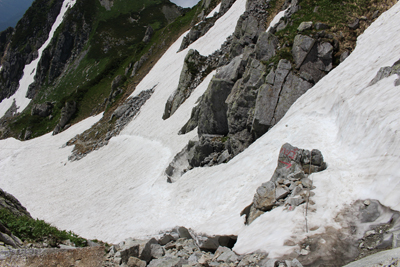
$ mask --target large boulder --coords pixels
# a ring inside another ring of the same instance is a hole
[[[278,45],[278,38],[269,32],[262,32],[257,40],[255,52],[256,52],[256,59],[260,60],[261,61],[268,61],[271,57],[275,56],[275,51]]]
[[[269,181],[264,183],[257,189],[253,199],[253,202],[242,211],[241,215],[246,215],[245,223],[249,224],[264,213],[278,206],[284,206],[291,210],[309,200],[310,192],[313,188],[311,180],[307,178],[308,174],[326,169],[326,164],[320,151],[315,149],[311,151],[300,149],[287,143],[281,147],[279,154],[277,167],[273,175]]]
[[[50,115],[52,113],[53,105],[51,102],[44,102],[46,103],[38,104],[34,105],[31,111],[31,115],[37,115],[42,117],[46,117]]]
[[[227,116],[226,114],[228,107],[225,101],[231,91],[234,84],[232,82],[220,79],[214,77],[211,81],[206,91],[201,100],[200,105],[199,117],[198,126],[198,131],[199,135],[206,134],[213,134],[226,135],[229,131],[228,127]]]

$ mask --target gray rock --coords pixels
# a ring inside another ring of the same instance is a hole
[[[159,259],[154,259],[146,266],[151,267],[177,267],[182,265],[181,260],[183,260],[177,257],[164,257]],[[180,265],[178,264],[181,263]]]
[[[295,62],[296,68],[300,68],[300,67],[311,49],[314,45],[315,41],[314,39],[308,36],[302,35],[296,35],[293,45],[292,50],[293,57]]]
[[[303,203],[305,203],[305,199],[303,197],[299,196],[294,196],[296,197],[289,197],[286,202],[288,204],[294,207],[296,207]]]
[[[342,63],[350,54],[351,53],[347,50],[343,52],[340,56],[340,63]]]
[[[313,23],[312,21],[307,21],[309,22],[302,22],[297,29],[299,32],[307,30],[312,29]]]
[[[77,108],[77,103],[74,101],[69,101],[67,102],[66,102],[64,107],[62,108],[61,113],[61,117],[59,122],[55,128],[53,132],[53,135],[55,135],[59,133],[69,121],[75,113]]]
[[[216,78],[232,82],[236,82],[241,76],[243,73],[245,69],[246,63],[247,62],[242,59],[243,58],[242,56],[238,56],[234,58],[233,58],[229,64],[220,68],[217,72],[215,76],[215,78]]]
[[[275,56],[275,51],[278,45],[278,38],[272,34],[268,32],[262,32],[259,37],[256,44],[255,48],[256,58],[257,59],[261,61],[268,61],[271,57]]]
[[[259,187],[257,189],[256,193],[254,197],[253,202],[254,207],[260,210],[265,211],[271,210],[276,201],[276,188],[274,182],[270,181],[265,183],[264,183]]]
[[[151,39],[153,35],[154,31],[152,27],[149,25],[146,30],[145,35],[142,41],[143,42],[147,44]]]
[[[218,164],[220,164],[225,163],[231,159],[231,156],[228,150],[224,150],[218,158]]]
[[[37,115],[43,117],[47,117],[52,113],[53,105],[51,102],[44,102],[46,103],[38,104],[34,105],[31,111],[31,115]]]
[[[357,17],[353,22],[348,24],[348,27],[353,30],[355,30],[359,27],[359,23],[360,21]]]
[[[238,256],[230,249],[229,248],[220,246],[215,253],[215,254],[214,258],[219,262],[223,262],[228,263],[235,262],[238,260]]]
[[[160,258],[165,255],[165,252],[162,246],[158,244],[151,244],[150,246],[151,254],[151,258],[156,258],[156,259]]]
[[[234,83],[216,78],[213,78],[210,83],[208,87],[199,104],[200,106],[198,126],[198,131],[199,135],[206,134],[215,134],[226,135],[229,130],[228,128],[227,115],[226,115],[228,107],[225,101],[232,89]]]
[[[135,257],[129,257],[127,264],[128,267],[146,267],[146,262]]]
[[[279,99],[275,109],[276,109],[271,123],[275,123],[279,121],[286,113],[295,101],[312,87],[312,84],[304,80],[290,72],[288,75],[280,93]]]
[[[177,232],[178,233],[180,238],[191,239],[192,239],[192,237],[190,233],[187,228],[181,226],[176,228]]]
[[[3,233],[0,232],[0,241],[15,248],[21,247],[20,246],[12,237],[7,234]]]
[[[314,26],[316,30],[323,30],[331,28],[329,26],[329,25],[319,22],[316,22]]]
[[[177,240],[170,234],[166,234],[164,235],[159,239],[158,243],[163,246],[172,241],[173,241]]]
[[[399,248],[400,246],[400,230],[396,231],[393,232],[392,248]]]
[[[178,87],[168,99],[165,108],[164,113],[162,119],[167,119],[174,114],[174,113],[187,98],[189,98],[192,92],[195,88],[194,81],[199,75],[202,76],[201,71],[206,57],[201,56],[199,52],[190,48],[185,58],[184,63],[181,72]]]
[[[277,186],[276,189],[276,200],[279,200],[284,198],[288,196],[289,192],[290,191],[286,188],[281,186]]]
[[[122,262],[127,263],[130,256],[131,257],[136,257],[149,263],[152,257],[151,253],[152,251],[152,244],[158,244],[157,240],[153,238],[149,240],[139,240],[127,239],[124,244],[121,248],[120,253],[122,260]]]
[[[112,91],[113,90],[117,89],[117,87],[121,86],[124,81],[125,79],[126,81],[126,77],[122,75],[117,75],[113,80],[111,84]]]
[[[399,60],[393,64],[392,67],[382,67],[371,81],[368,86],[374,85],[375,84],[379,81],[383,79],[392,75],[397,74],[399,77],[400,75],[400,60]],[[396,86],[397,81],[396,79],[395,84]]]

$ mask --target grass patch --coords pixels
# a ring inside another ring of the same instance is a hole
[[[7,209],[0,209],[0,222],[12,232],[12,234],[18,237],[23,241],[34,242],[40,242],[45,240],[53,240],[53,242],[57,242],[70,239],[69,240],[79,247],[87,246],[87,240],[82,238],[70,231],[60,230],[42,220],[34,219],[27,216],[16,216]]]

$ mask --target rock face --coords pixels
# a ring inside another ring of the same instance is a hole
[[[313,190],[312,182],[307,176],[312,173],[322,171],[327,168],[320,151],[315,149],[311,151],[300,149],[287,143],[282,146],[279,154],[278,165],[270,181],[262,184],[257,190],[252,203],[242,211],[241,215],[246,215],[246,219],[245,223],[249,224],[265,212],[269,211],[274,208],[280,206],[285,206],[288,210],[292,210],[303,203],[309,201],[310,195],[310,190]]]
[[[53,135],[55,135],[62,131],[74,114],[76,112],[77,106],[76,102],[72,101],[68,101],[70,102],[66,102],[64,107],[62,108],[61,113],[61,117],[59,122],[56,126],[53,132]]]
[[[84,144],[86,148],[85,153],[78,152],[75,148],[72,153],[68,158],[68,160],[74,161],[82,158],[92,151],[100,148],[108,144],[109,140],[113,137],[119,134],[122,130],[129,122],[133,120],[140,110],[140,109],[152,95],[157,85],[154,86],[154,87],[148,90],[143,91],[136,96],[128,99],[114,111],[111,117],[110,121],[116,121],[112,125],[107,131],[105,135],[100,137],[94,141],[90,141]],[[75,143],[81,136],[77,135],[66,144],[71,145]],[[87,132],[82,134],[84,137],[87,133]]]
[[[222,0],[221,2],[221,6],[219,12],[214,15],[213,17],[209,18],[205,18],[200,22],[196,25],[191,28],[189,32],[183,39],[179,50],[177,51],[181,51],[187,48],[190,44],[194,42],[202,36],[206,34],[214,25],[216,20],[225,14],[233,4],[236,0]],[[210,4],[210,2],[205,1],[207,2],[203,2],[205,8],[207,9]],[[203,18],[204,14],[200,16]]]
[[[199,167],[211,164],[219,164],[217,159],[225,152],[224,158],[228,160],[240,153],[277,123],[279,122],[293,103],[333,68],[333,54],[337,45],[335,39],[323,31],[317,32],[311,36],[299,34],[295,36],[292,47],[286,49],[291,56],[286,59],[280,59],[277,65],[274,58],[282,47],[278,39],[272,32],[277,31],[276,27],[265,33],[265,24],[268,14],[264,11],[268,2],[253,0],[247,2],[246,12],[241,16],[225,53],[220,54],[220,58],[231,58],[228,64],[220,66],[215,76],[211,81],[207,90],[201,98],[198,105],[193,108],[190,120],[180,129],[180,134],[184,134],[198,127],[199,141],[203,135],[216,135],[224,137],[224,143],[220,145],[225,150],[219,151],[209,149],[209,156],[204,155],[204,150],[194,148],[183,157],[188,159],[188,170],[195,166],[190,163],[200,164],[198,160],[191,160],[199,157],[203,160]],[[299,10],[297,1],[292,1],[291,5],[285,15],[289,17]],[[309,22],[302,25],[301,30],[311,29],[313,23]],[[315,23],[319,29],[330,27]],[[202,151],[201,156],[195,151]]]
[[[10,40],[6,47],[3,47],[0,55],[0,59],[2,56],[2,69],[0,73],[0,96],[0,101],[13,95],[19,86],[19,80],[21,79],[25,65],[29,63],[37,57],[37,51],[46,40],[53,24],[60,11],[63,1],[61,0],[52,1],[48,0],[43,0],[34,2],[32,5],[27,11],[25,16],[19,21],[14,30],[12,36],[8,35],[11,30],[7,30],[6,36],[4,36],[0,39]],[[34,17],[34,13],[40,5],[48,7],[46,19],[37,21],[31,21],[31,17]]]
[[[47,48],[44,51],[38,65],[35,77],[35,82],[28,88],[27,97],[33,99],[37,93],[45,83],[49,84],[53,84],[56,80],[62,74],[69,62],[71,62],[76,59],[81,60],[81,54],[92,30],[89,15],[78,11],[83,3],[77,2],[75,6],[67,14],[68,17],[58,30],[59,34],[54,37]],[[78,62],[73,63],[78,65]],[[112,0],[111,2],[110,1],[112,7]]]
[[[38,104],[34,105],[31,111],[31,115],[37,115],[42,117],[46,117],[50,115],[52,112],[52,110],[54,105],[50,102],[44,102],[46,103]]]
[[[198,51],[190,49],[188,53],[185,58],[183,67],[180,76],[178,87],[174,92],[169,98],[165,106],[165,110],[162,118],[165,120],[171,116],[179,107],[191,94],[194,89],[198,86],[204,77],[208,75],[210,69],[206,69],[205,63],[206,57],[202,56]]]
[[[9,211],[16,216],[26,216],[31,217],[28,211],[21,204],[15,197],[0,189],[0,210],[5,209]],[[4,245],[14,248],[18,248],[22,246],[22,243],[20,239],[12,234],[9,229],[4,226],[0,220],[0,242],[4,243],[0,245],[0,252]]]

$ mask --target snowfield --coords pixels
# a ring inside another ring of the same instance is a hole
[[[237,234],[239,239],[234,248],[237,253],[248,253],[259,249],[269,252],[269,257],[277,257],[298,248],[284,246],[284,240],[302,240],[308,235],[323,233],[327,227],[341,228],[333,218],[347,205],[358,199],[376,199],[395,210],[400,210],[400,174],[398,170],[400,154],[399,122],[400,108],[400,87],[394,87],[395,76],[388,77],[372,86],[367,86],[381,67],[390,66],[400,58],[400,23],[400,2],[382,15],[359,37],[356,49],[345,61],[299,99],[276,126],[228,163],[208,168],[196,168],[186,173],[176,183],[168,184],[164,172],[173,158],[196,134],[196,130],[184,135],[176,134],[189,118],[196,101],[206,89],[214,72],[210,74],[191,96],[168,120],[162,120],[165,103],[177,86],[185,55],[190,48],[197,49],[202,55],[208,55],[217,49],[234,30],[236,22],[245,9],[245,0],[237,0],[230,10],[218,20],[211,30],[187,49],[177,53],[183,36],[171,47],[138,86],[133,95],[157,85],[155,92],[142,108],[140,114],[116,137],[111,139],[109,144],[76,162],[66,161],[73,147],[62,147],[69,139],[91,126],[100,116],[90,118],[55,136],[50,134],[25,142],[9,139],[0,141],[0,188],[16,196],[33,216],[43,219],[63,229],[71,230],[87,238],[95,238],[113,243],[129,237],[141,238],[180,225],[208,234]],[[315,211],[307,213],[308,227],[317,230],[306,233],[303,205],[290,212],[279,207],[259,217],[249,226],[244,225],[240,213],[252,200],[257,187],[270,179],[276,167],[280,147],[286,142],[303,149],[320,149],[328,166],[327,170],[310,176],[315,186]]]

